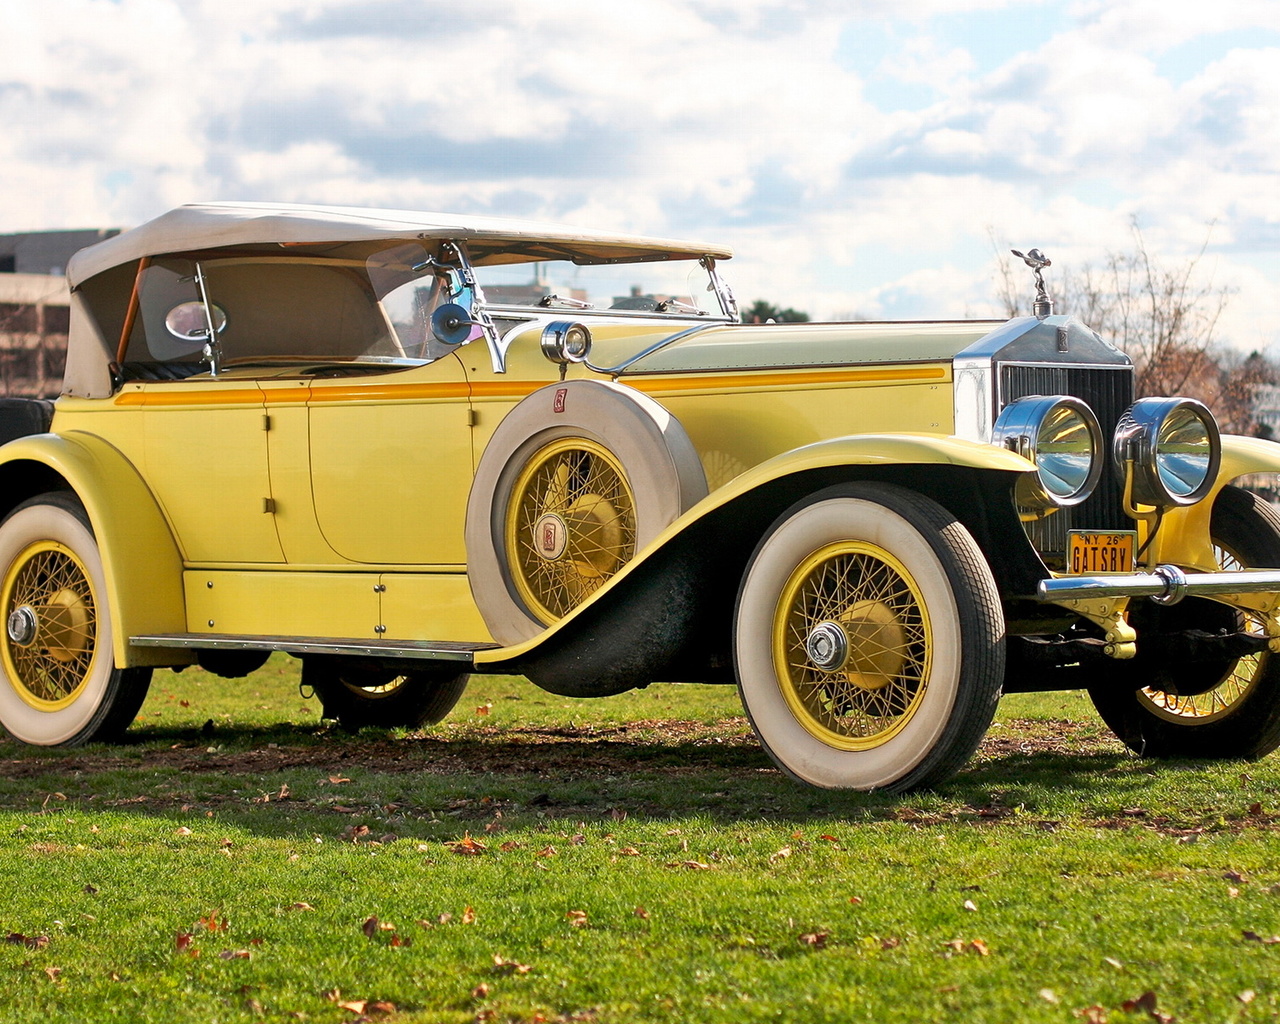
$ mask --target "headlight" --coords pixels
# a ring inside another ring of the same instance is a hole
[[[550,360],[559,364],[580,363],[585,361],[589,356],[592,340],[590,330],[583,324],[570,321],[557,321],[548,324],[542,331],[540,343],[543,354]]]
[[[1002,410],[993,430],[992,443],[1014,450],[1036,464],[1037,486],[1019,493],[1020,503],[1029,503],[1043,508],[1072,506],[1084,501],[1093,490],[1101,474],[1103,440],[1096,416],[1082,400],[1068,396],[1032,396],[1016,400]]]
[[[1132,499],[1135,503],[1160,508],[1191,505],[1201,500],[1211,489],[1217,476],[1221,451],[1219,431],[1213,413],[1199,401],[1186,398],[1146,398],[1135,402],[1120,419],[1114,436],[1113,450],[1116,467],[1123,475],[1127,460],[1133,463]]]

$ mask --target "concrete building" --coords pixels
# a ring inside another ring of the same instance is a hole
[[[64,273],[67,262],[76,250],[119,233],[119,229],[56,231],[0,235],[0,396],[52,397],[61,389],[69,324],[69,292]]]

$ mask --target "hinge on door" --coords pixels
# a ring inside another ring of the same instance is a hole
[[[264,514],[274,514],[276,511],[276,503],[274,498],[268,497],[264,497],[262,510]]]
[[[271,431],[271,417],[269,413],[264,413],[262,419],[262,429],[265,431]]]
[[[478,415],[476,410],[472,407],[468,407],[466,411],[466,425],[469,427],[474,427],[478,421]]]

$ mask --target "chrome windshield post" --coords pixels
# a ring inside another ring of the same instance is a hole
[[[740,315],[737,300],[730,287],[718,274],[715,258],[709,255],[704,255],[699,261],[700,265],[707,271],[710,279],[710,289],[714,292],[721,306],[723,313],[734,321],[739,321]]]
[[[206,322],[206,340],[202,350],[202,360],[210,364],[210,376],[216,378],[219,374],[223,355],[218,337],[215,317],[208,293],[205,276],[201,262],[196,260],[194,277],[198,288]]]
[[[484,296],[465,248],[460,242],[453,240],[445,243],[442,251],[446,256],[451,251],[456,257],[456,271],[459,276],[466,301],[462,304],[468,309],[472,323],[481,328],[489,350],[494,373],[506,373],[505,360],[506,346],[503,346],[495,325],[486,308]]]

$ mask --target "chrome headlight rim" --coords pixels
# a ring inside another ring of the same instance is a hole
[[[1201,401],[1185,397],[1153,397],[1136,400],[1120,418],[1112,441],[1112,454],[1117,473],[1123,482],[1127,463],[1132,462],[1134,468],[1130,499],[1133,503],[1158,508],[1184,507],[1196,504],[1208,495],[1216,483],[1221,462],[1221,441],[1219,429],[1212,411]],[[1169,437],[1176,432],[1184,433],[1188,416],[1202,425],[1204,452],[1189,456],[1176,450],[1189,444],[1188,440]],[[1193,483],[1187,480],[1189,476],[1199,479]]]
[[[544,356],[553,362],[562,365],[584,363],[589,357],[592,344],[591,331],[586,325],[576,321],[554,321],[546,325],[541,332],[540,346]]]
[[[1002,409],[992,430],[992,443],[1012,450],[1036,464],[1036,485],[1028,497],[1042,508],[1063,508],[1075,506],[1087,500],[1100,480],[1104,461],[1104,437],[1096,415],[1084,400],[1068,395],[1040,396],[1024,396],[1011,402]],[[1047,447],[1046,428],[1051,428],[1056,417],[1060,425],[1063,412],[1078,419],[1077,427],[1083,429],[1088,438],[1089,450],[1088,463],[1083,466],[1049,460],[1053,454]],[[1071,481],[1066,479],[1063,469],[1070,471]],[[1056,468],[1058,473],[1047,472]],[[1064,482],[1071,485],[1064,489]]]

